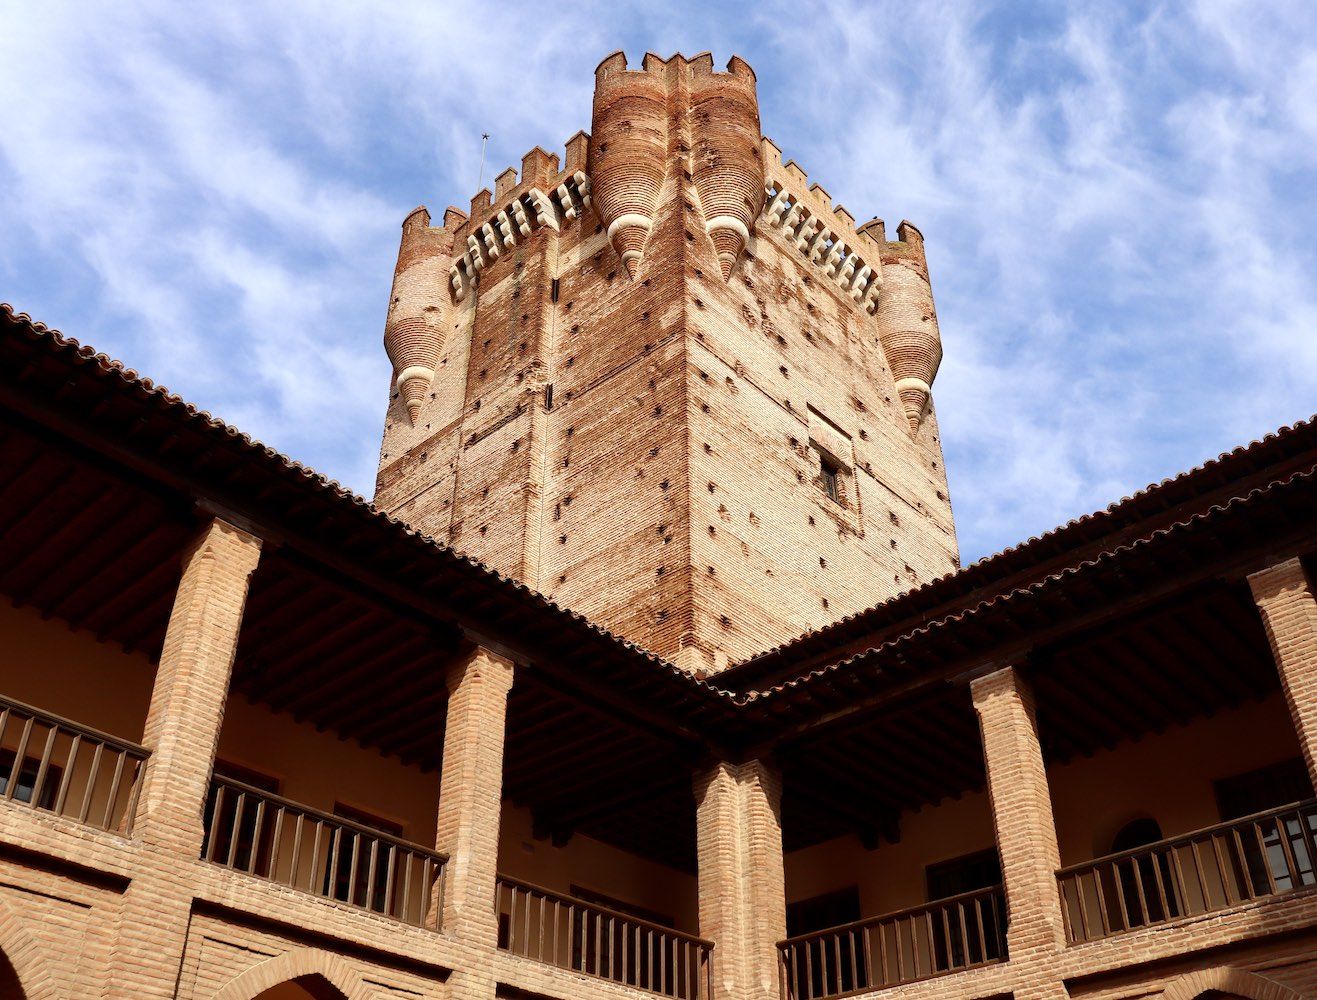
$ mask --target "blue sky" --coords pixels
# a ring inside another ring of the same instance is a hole
[[[401,220],[415,204],[466,206],[477,182],[480,132],[491,132],[488,178],[538,144],[553,151],[589,121],[593,66],[610,50],[742,54],[757,70],[764,131],[858,217],[910,218],[925,233],[946,354],[935,388],[963,554],[968,561],[1029,537],[1317,410],[1317,19],[1311,2],[1118,4],[854,3],[475,5],[468,3],[71,3],[17,0],[0,13],[0,298],[135,367],[259,438],[369,496],[389,376],[380,338]]]

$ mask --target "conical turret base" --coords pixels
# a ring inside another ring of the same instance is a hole
[[[898,393],[902,401],[904,410],[912,431],[917,431],[922,421],[931,391],[925,384],[903,386],[899,388]]]
[[[744,250],[748,241],[748,230],[739,220],[723,217],[709,222],[709,232],[724,280],[728,281],[738,258]]]
[[[408,413],[412,426],[416,425],[421,408],[433,377],[433,372],[412,367],[411,371],[398,380],[399,391]]]
[[[620,218],[610,226],[609,235],[611,243],[625,266],[629,276],[635,280],[642,259],[644,247],[652,225],[650,220],[642,216],[631,215]]]

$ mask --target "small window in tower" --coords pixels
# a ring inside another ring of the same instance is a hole
[[[852,489],[851,477],[854,466],[854,448],[850,435],[816,409],[813,405],[808,405],[807,410],[809,421],[809,456],[817,463],[811,476],[815,485],[822,490],[832,502],[843,508],[850,508],[855,505],[856,499]]]
[[[841,503],[841,491],[839,479],[840,475],[840,470],[838,466],[824,455],[821,459],[821,476],[823,488],[830,499],[836,503]]]

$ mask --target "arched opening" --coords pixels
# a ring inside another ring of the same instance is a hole
[[[1263,976],[1227,966],[1190,972],[1167,984],[1161,1000],[1307,1000],[1304,995]]]
[[[253,1000],[346,1000],[346,995],[317,973],[275,985],[257,995]]]
[[[365,1000],[372,995],[356,973],[340,956],[316,949],[304,948],[291,951],[258,964],[237,977],[215,994],[213,1000]]]
[[[1180,905],[1176,897],[1170,857],[1167,853],[1141,852],[1116,862],[1115,867],[1118,897],[1114,902],[1111,925],[1133,928],[1174,918],[1180,914]],[[1159,823],[1151,817],[1140,817],[1127,823],[1116,833],[1111,845],[1111,854],[1133,852],[1163,840],[1163,834]]]
[[[1163,839],[1162,831],[1156,820],[1150,817],[1145,817],[1131,820],[1116,833],[1111,846],[1111,853],[1118,853],[1147,845]]]

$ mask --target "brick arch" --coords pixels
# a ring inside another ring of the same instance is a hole
[[[260,963],[233,979],[213,996],[212,1000],[253,1000],[266,990],[277,985],[313,977],[332,987],[346,1000],[371,1000],[372,994],[357,973],[339,956],[318,949],[300,948]]]
[[[51,977],[47,965],[42,958],[42,948],[22,924],[17,914],[8,904],[0,902],[0,951],[12,969],[23,992],[25,1000],[65,1000],[65,995]]]
[[[1262,976],[1232,967],[1217,967],[1184,975],[1171,982],[1162,995],[1162,1000],[1192,1000],[1207,993],[1229,994],[1249,1000],[1309,1000],[1303,994]]]

